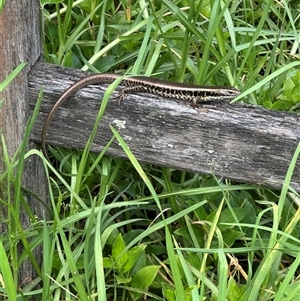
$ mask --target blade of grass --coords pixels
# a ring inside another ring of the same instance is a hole
[[[181,277],[179,268],[177,262],[177,258],[176,258],[174,249],[170,232],[167,226],[165,226],[166,244],[169,262],[171,268],[172,274],[173,277],[176,290],[176,300],[179,301],[187,300],[186,296],[185,298],[185,293],[183,283]]]
[[[4,81],[0,83],[0,92],[2,92],[9,84],[22,70],[22,69],[28,64],[24,62],[22,63],[21,63],[6,77]]]
[[[300,208],[298,208],[297,212],[289,223],[281,237],[277,238],[277,241],[272,250],[268,256],[264,258],[262,262],[258,268],[253,278],[252,284],[248,286],[248,288],[244,297],[249,298],[248,301],[255,301],[259,298],[259,294],[262,284],[271,271],[274,264],[278,265],[278,261],[282,254],[280,250],[282,247],[282,243],[286,241],[288,237],[286,234],[290,234],[295,227],[298,223],[300,219]],[[285,199],[287,194],[290,181],[298,158],[300,153],[300,142],[294,154],[285,179],[281,193],[279,203],[283,203]],[[280,218],[282,212],[279,212],[280,216],[277,218]]]
[[[76,183],[74,189],[74,191],[78,194],[79,194],[81,185],[82,185],[82,180],[84,176],[84,171],[86,167],[89,154],[92,143],[97,133],[98,128],[99,124],[101,121],[106,109],[109,99],[111,95],[115,89],[119,84],[123,78],[119,78],[113,83],[109,86],[105,92],[99,111],[95,122],[93,128],[92,132],[87,142],[83,152],[77,174],[76,175]]]
[[[260,89],[262,87],[273,79],[280,75],[297,66],[300,66],[300,62],[296,61],[298,62],[293,62],[288,64],[277,70],[268,76],[263,79],[258,83],[250,88],[246,91],[242,93],[232,101],[230,102],[233,103],[243,98],[253,92]]]
[[[266,2],[265,7],[259,20],[259,24],[257,26],[254,34],[250,43],[249,47],[243,57],[243,61],[241,63],[239,67],[239,71],[238,72],[237,77],[240,78],[242,73],[244,69],[244,66],[249,58],[250,55],[253,50],[253,47],[255,42],[260,34],[261,31],[263,27],[270,12],[270,8],[272,5],[274,1],[273,0],[269,0],[267,1]]]
[[[8,300],[17,300],[16,291],[15,287],[16,285],[10,269],[10,265],[4,248],[2,243],[0,239],[0,265],[1,275],[3,278],[4,283],[4,287],[7,294]]]
[[[111,49],[122,41],[122,37],[127,37],[131,35],[135,32],[139,31],[142,27],[147,26],[148,22],[148,20],[144,20],[132,27],[126,32],[122,34],[119,38],[117,38],[112,42],[104,47],[97,53],[92,56],[89,60],[89,64],[92,65],[101,57],[104,55]],[[86,65],[81,69],[86,71],[90,68]]]
[[[285,276],[283,282],[281,283],[279,288],[275,296],[274,301],[289,300],[287,299],[283,299],[287,297],[286,295],[288,290],[288,286],[294,282],[294,278],[300,265],[300,254],[299,252],[297,256],[289,268],[288,272]],[[298,292],[300,289],[300,285],[298,288]]]
[[[103,257],[102,252],[103,248],[101,238],[101,220],[103,205],[103,203],[101,203],[96,219],[97,219],[95,236],[95,243],[94,248],[95,252],[96,274],[97,289],[98,293],[98,299],[99,301],[103,300],[107,300],[106,291],[106,287],[104,270],[103,263]]]
[[[178,257],[178,262],[180,262],[182,268],[188,284],[189,288],[192,288],[191,292],[192,298],[193,301],[200,301],[200,297],[198,291],[198,287],[191,272],[189,263],[186,261],[185,257],[179,248],[179,246],[175,238],[173,238],[174,244],[176,248],[176,252]]]

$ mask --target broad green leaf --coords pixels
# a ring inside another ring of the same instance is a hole
[[[163,291],[164,297],[167,301],[176,301],[176,300],[175,296],[174,291],[170,290],[171,289],[167,289]]]
[[[131,282],[131,287],[140,289],[145,290],[152,284],[156,276],[158,271],[160,268],[160,266],[156,266],[152,265],[154,266],[149,266],[145,267],[135,274]],[[141,294],[142,293],[132,292],[131,295],[133,300],[136,300],[140,298]]]
[[[111,268],[113,267],[113,263],[111,258],[105,257],[103,259],[103,267],[106,268]]]
[[[222,232],[224,242],[225,242],[228,247],[232,246],[232,245],[236,240],[244,235],[242,232],[232,229],[228,229]]]
[[[175,289],[174,287],[167,283],[163,282],[162,283],[162,289],[164,298],[168,301],[176,301],[175,292],[174,294]]]
[[[122,269],[122,273],[125,273],[131,269],[137,261],[139,256],[141,253],[141,252],[145,250],[146,246],[147,245],[140,245],[133,248],[128,251],[128,258],[124,265]]]
[[[228,282],[228,287],[227,292],[228,290],[227,297],[229,300],[230,301],[234,301],[239,300],[240,292],[240,290],[237,285],[235,281],[231,276]]]
[[[230,225],[224,225],[221,223],[233,223],[236,221],[232,214],[232,212],[228,209],[227,209],[223,211],[222,212],[219,219],[218,224],[219,229],[222,231],[233,226]],[[233,210],[237,220],[240,221],[245,217],[245,215],[249,213],[249,209],[245,208],[234,208]],[[208,216],[207,219],[207,220],[212,222],[214,220],[216,213],[217,212],[214,212]]]
[[[126,247],[126,246],[121,234],[119,234],[114,243],[112,249],[112,258],[114,262],[116,270],[117,269],[121,269],[124,265],[126,262],[128,258],[128,251],[124,251]]]
[[[118,285],[123,284],[129,283],[132,279],[131,277],[124,277],[116,275],[116,277],[115,275]]]
[[[149,287],[153,281],[156,276],[158,271],[160,268],[160,266],[154,265],[150,266],[145,267],[135,274],[133,278],[131,283],[132,287],[141,289],[145,289]]]
[[[195,224],[193,225],[192,223],[191,227],[198,241],[199,245],[203,246],[204,244],[205,231],[204,231],[202,226],[200,225]],[[174,231],[174,234],[178,235],[183,237],[189,241],[191,241],[191,236],[187,227],[185,226]]]

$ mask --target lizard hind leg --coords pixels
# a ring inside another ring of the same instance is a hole
[[[119,100],[118,104],[120,104],[124,99],[126,94],[128,94],[136,92],[144,92],[144,88],[145,87],[137,85],[139,86],[132,86],[124,88],[120,91],[119,96]]]

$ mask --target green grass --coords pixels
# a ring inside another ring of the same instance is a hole
[[[84,151],[80,152],[51,147],[58,167],[53,167],[37,149],[25,153],[25,143],[38,111],[38,105],[30,122],[20,152],[26,155],[18,162],[5,156],[6,170],[1,176],[0,181],[7,184],[6,199],[1,200],[1,206],[8,207],[8,218],[2,221],[7,225],[7,233],[0,238],[0,300],[27,300],[32,296],[37,300],[168,300],[224,300],[233,301],[300,300],[299,274],[300,270],[299,240],[300,223],[299,194],[288,185],[300,151],[297,147],[281,192],[250,185],[234,183],[228,180],[160,167],[139,164],[117,131],[111,126],[112,140],[100,154],[89,153],[89,148],[105,110],[109,97],[109,90],[102,103],[94,129]],[[127,1],[70,1],[63,1],[68,7],[44,1],[44,43],[45,59],[52,63],[99,72],[116,71],[122,73],[141,74],[171,80],[210,85],[233,85],[243,92],[237,100],[274,109],[297,111],[300,92],[299,51],[297,43],[299,29],[299,7],[296,2],[204,1],[132,1],[130,6]],[[20,183],[23,163],[31,156],[40,156],[44,159],[49,185],[49,221],[34,216],[32,209],[26,207]],[[28,257],[37,271],[37,278],[20,289],[17,277],[18,266]],[[114,139],[118,142],[129,160],[123,160],[106,156],[106,150]],[[25,207],[32,221],[30,229],[21,229],[20,207]],[[37,245],[42,247],[43,265],[39,268],[32,254]],[[20,240],[26,248],[18,258],[16,246]],[[13,196],[11,186],[18,192]]]

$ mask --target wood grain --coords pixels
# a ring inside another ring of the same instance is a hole
[[[127,95],[125,101],[118,105],[118,98],[111,99],[92,148],[93,152],[100,152],[112,136],[109,125],[113,125],[116,129],[121,125],[119,132],[137,159],[143,162],[206,174],[211,174],[241,182],[257,184],[269,187],[280,188],[300,137],[299,118],[296,114],[272,111],[243,104],[230,104],[221,100],[205,104],[197,111],[183,102],[162,98],[148,94]],[[49,144],[58,145],[75,149],[83,149],[90,134],[106,87],[90,86],[81,90],[68,100],[60,110],[50,125],[47,140]],[[41,111],[31,136],[32,140],[39,142],[43,123],[48,112],[63,91],[78,79],[84,77],[86,73],[42,63],[38,63],[32,71],[29,80],[30,105],[33,110],[40,87],[43,87],[44,95]],[[108,155],[119,157],[125,157],[124,153],[116,142],[108,150]],[[296,189],[300,189],[300,178],[299,165],[297,165],[291,185]]]
[[[0,93],[0,100],[4,100],[1,106],[0,113],[0,131],[6,146],[5,150],[0,142],[0,174],[3,175],[7,170],[6,159],[4,159],[4,151],[7,151],[10,158],[13,158],[24,138],[24,133],[28,119],[30,115],[28,91],[27,74],[31,67],[38,59],[41,53],[40,26],[40,22],[39,18],[40,12],[39,2],[35,0],[11,0],[5,2],[3,10],[0,15],[0,64],[1,68],[0,77],[0,84],[4,81],[20,63],[26,62],[27,64],[20,74]],[[28,193],[23,194],[26,204],[26,208],[20,204],[20,209],[14,208],[17,215],[13,217],[7,217],[7,202],[11,206],[15,206],[14,201],[11,179],[6,179],[5,176],[0,184],[0,197],[1,201],[0,212],[1,217],[0,228],[0,232],[5,242],[5,236],[14,235],[18,235],[10,232],[13,227],[7,223],[14,224],[14,218],[18,218],[24,230],[32,226],[32,220],[27,211],[29,207],[34,215],[40,220],[44,220],[48,215],[48,211],[42,203],[37,200],[38,197],[47,203],[48,188],[48,184],[45,174],[43,164],[39,157],[33,155],[25,161],[25,165],[22,172],[22,187],[28,190]],[[32,285],[31,282],[37,275],[33,266],[30,260],[27,259],[20,263],[20,267],[18,268],[19,282],[16,286],[21,289],[26,285]],[[38,246],[31,250],[36,261],[41,264],[43,256],[41,250]],[[22,260],[20,255],[24,250],[22,240],[17,240],[19,250],[18,259]],[[37,148],[36,144],[31,141],[28,145],[28,148]],[[6,194],[9,189],[12,195]],[[21,202],[19,198],[16,202]],[[29,296],[27,300],[31,300]]]

